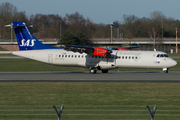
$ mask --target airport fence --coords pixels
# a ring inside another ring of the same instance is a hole
[[[61,118],[63,120],[101,120],[99,119],[108,120],[141,120],[150,119],[150,116],[147,109],[145,105],[65,105],[62,113]],[[53,105],[0,105],[0,120],[57,120],[57,117],[53,108]],[[154,118],[157,120],[176,120],[180,119],[180,106],[173,106],[157,105],[157,108],[156,113]],[[60,105],[56,105],[57,110],[59,111]],[[153,106],[152,104],[151,106],[149,106],[152,112]]]

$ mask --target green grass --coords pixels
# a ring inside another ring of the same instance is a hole
[[[1,53],[0,56],[16,56],[16,55],[4,53]]]
[[[80,83],[82,82],[76,83],[50,83],[46,82],[34,83],[21,83],[15,82],[17,83],[0,83],[1,99],[1,105],[53,105],[53,104],[57,105],[61,104],[70,105],[152,105],[156,104],[161,105],[180,105],[179,98],[180,100],[180,86],[179,88],[180,83]]]
[[[174,53],[170,54],[172,53],[167,54],[171,57],[176,56],[180,56],[180,52],[176,53],[178,54]]]
[[[69,71],[74,72],[89,70],[81,67],[66,67],[58,66],[54,66],[47,64],[36,61],[31,60],[27,59],[0,59],[0,64],[1,62],[0,67],[1,68],[0,71],[3,72],[24,72],[41,71]]]
[[[0,82],[0,114],[5,114],[0,116],[0,118],[56,118],[55,112],[53,110],[52,106],[54,105],[58,106],[58,111],[61,104],[64,104],[65,106],[62,116],[62,118],[76,118],[83,119],[84,118],[99,119],[146,119],[150,118],[147,111],[146,106],[150,105],[151,110],[156,103],[158,107],[155,118],[158,119],[179,119],[180,117],[174,116],[180,114],[178,111],[180,106],[179,98],[180,100],[180,83],[84,83],[80,82],[76,83],[67,83],[63,82],[51,83],[46,82],[34,83],[23,83],[19,82],[11,83],[4,83]],[[5,115],[9,113],[14,114],[44,114],[42,115],[27,115],[25,116],[21,115],[11,116]],[[167,114],[171,114],[169,117],[167,116],[164,117],[160,115],[165,115]],[[169,110],[169,111],[169,113],[165,111],[160,110]],[[34,112],[33,110],[41,110]],[[135,110],[133,111],[126,111],[128,110]],[[125,115],[127,114],[134,114],[132,115]],[[42,111],[46,109],[48,111]],[[115,113],[117,115],[111,115]],[[122,113],[124,115],[118,115]],[[76,114],[82,114],[80,115],[75,115]],[[33,111],[28,111],[26,110],[31,110]],[[72,113],[73,115],[68,115]],[[174,111],[170,111],[171,110],[176,110]],[[9,110],[11,111],[4,111]]]

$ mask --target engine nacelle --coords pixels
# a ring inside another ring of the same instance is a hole
[[[106,57],[108,49],[95,47],[94,50],[93,55],[95,56],[99,56]]]
[[[119,50],[123,50],[130,51],[130,49],[124,48],[119,47],[119,48],[116,49]]]
[[[112,50],[121,50],[130,51],[130,49],[126,48],[117,47],[113,47]]]

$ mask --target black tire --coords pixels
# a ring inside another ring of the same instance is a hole
[[[102,70],[102,73],[108,73],[108,70]]]
[[[90,73],[93,74],[94,74],[98,71],[95,69],[90,69]]]

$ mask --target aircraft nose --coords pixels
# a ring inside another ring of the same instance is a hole
[[[176,66],[177,64],[178,63],[174,60],[171,61],[172,66]]]

